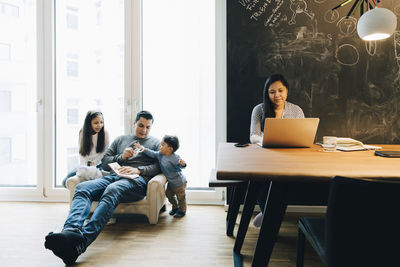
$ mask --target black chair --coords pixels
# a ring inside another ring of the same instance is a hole
[[[299,230],[297,260],[297,267],[303,267],[305,236],[321,259],[325,266],[331,267],[382,266],[400,266],[400,217],[399,213],[400,199],[400,182],[369,179],[355,179],[336,176],[332,181],[329,194],[326,218],[318,218],[302,217],[299,221]]]

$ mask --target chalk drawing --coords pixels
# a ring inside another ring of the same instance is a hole
[[[320,4],[325,2],[328,0],[314,0],[314,2]]]
[[[393,33],[394,39],[394,48],[395,56],[397,60],[400,60],[400,31],[395,31],[394,35]]]
[[[288,20],[287,19],[286,15],[282,16],[282,11],[281,13],[280,9],[284,2],[282,1],[284,0],[275,0],[277,5],[276,6],[276,7],[272,9],[271,13],[267,18],[264,23],[264,26],[269,27],[275,27],[279,26],[280,22],[286,20]],[[267,1],[266,3],[268,3],[268,0]],[[266,6],[265,7],[266,9]]]
[[[344,17],[342,18],[341,18],[337,24],[337,25],[339,28],[340,32],[346,36],[350,36],[354,34],[356,30],[357,20],[353,17],[347,17],[349,18]]]
[[[290,25],[292,25],[296,23],[295,19],[297,14],[299,14],[303,13],[310,17],[310,19],[313,19],[315,15],[312,11],[307,10],[307,3],[303,0],[291,0],[290,8],[293,14],[291,19],[289,22]]]
[[[376,40],[372,41],[365,41],[365,47],[367,52],[370,56],[374,56],[376,54],[377,46]]]
[[[396,15],[400,15],[400,5],[397,5],[394,9],[394,11]]]
[[[251,4],[251,0],[239,0],[239,2],[242,6],[246,7],[247,5]]]
[[[332,10],[330,9],[326,11],[324,15],[324,20],[328,23],[334,23],[337,19],[338,21],[339,15],[339,14],[337,10]]]
[[[357,64],[359,60],[359,53],[355,46],[354,46],[350,44],[344,44],[340,46],[339,46],[336,51],[336,56],[337,62],[341,64],[342,65],[349,66],[353,66]]]

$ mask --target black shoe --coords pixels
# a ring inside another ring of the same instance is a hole
[[[174,209],[174,208],[168,213],[172,216],[175,215],[177,213],[178,209],[179,208]]]
[[[174,217],[176,218],[180,218],[185,216],[186,212],[183,212],[178,210],[175,214]]]
[[[75,263],[78,256],[84,252],[86,248],[82,234],[76,232],[70,231],[64,231],[59,233],[55,233],[51,232],[46,236],[44,245],[46,249],[52,250],[54,254],[63,260],[66,265],[71,265]]]

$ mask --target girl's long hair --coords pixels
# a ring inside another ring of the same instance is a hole
[[[269,97],[268,90],[271,84],[278,81],[282,82],[282,83],[289,91],[289,85],[287,81],[282,74],[274,74],[270,76],[266,79],[266,80],[263,91],[263,117],[262,124],[264,124],[265,118],[274,118],[275,116],[274,106]]]
[[[92,137],[95,133],[91,125],[92,120],[97,117],[101,117],[103,121],[103,127],[99,133],[98,132],[98,137],[97,141],[96,150],[97,153],[100,153],[104,151],[105,142],[104,123],[104,118],[102,113],[103,112],[91,110],[87,112],[84,122],[83,126],[80,132],[82,133],[82,138],[80,141],[80,145],[79,154],[83,156],[89,155],[93,145],[92,142]]]

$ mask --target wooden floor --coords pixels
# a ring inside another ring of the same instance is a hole
[[[211,206],[189,205],[187,215],[180,219],[175,219],[166,212],[162,213],[158,225],[149,225],[145,217],[135,215],[118,217],[118,223],[106,227],[95,242],[78,258],[76,266],[84,267],[89,266],[136,266],[140,267],[179,266],[189,267],[202,266],[233,266],[232,253],[234,238],[225,236],[225,219],[226,213],[223,206]],[[69,205],[65,203],[42,203],[0,202],[0,265],[9,267],[16,266],[38,267],[55,266],[64,266],[63,262],[50,251],[44,248],[44,237],[48,232],[60,229],[66,217]],[[291,213],[286,215],[285,220],[282,225],[278,241],[275,246],[269,266],[276,267],[295,266],[297,233],[297,219],[299,215]],[[242,251],[244,255],[244,266],[251,266],[252,255],[254,251],[259,229],[250,226]],[[317,267],[323,266],[311,247],[307,245],[304,266]]]

